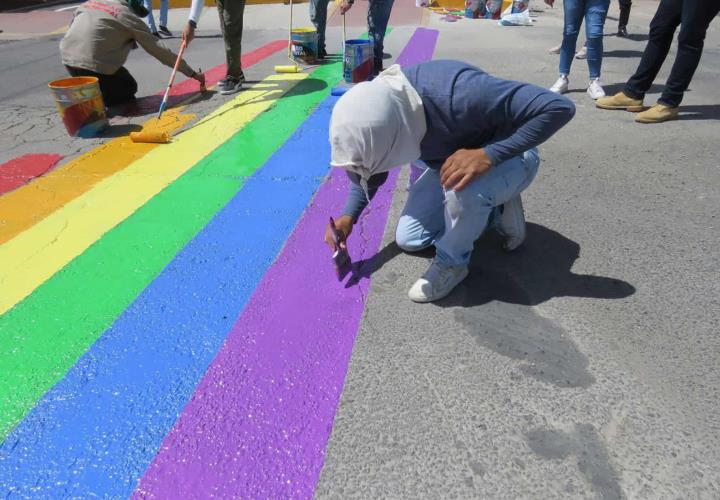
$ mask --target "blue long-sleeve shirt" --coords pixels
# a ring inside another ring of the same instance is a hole
[[[430,168],[439,169],[448,157],[460,149],[474,149],[483,148],[494,166],[541,144],[573,118],[576,108],[569,99],[532,84],[501,79],[463,62],[447,60],[436,60],[404,68],[403,73],[422,99],[426,119],[427,131],[421,142],[421,158]],[[359,175],[348,172],[352,185],[343,213],[357,219],[368,201],[359,183]],[[368,195],[371,199],[387,178],[387,173],[372,175],[368,181]]]

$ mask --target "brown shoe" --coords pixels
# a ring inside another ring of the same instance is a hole
[[[617,94],[600,98],[596,100],[596,106],[601,109],[618,110],[626,110],[632,112],[637,112],[642,111],[647,108],[643,104],[642,99],[634,99],[619,91]]]
[[[672,107],[658,103],[645,111],[641,112],[636,115],[635,120],[640,123],[660,123],[677,118],[679,111],[679,107]]]

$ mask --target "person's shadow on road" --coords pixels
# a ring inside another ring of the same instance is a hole
[[[476,244],[470,266],[470,274],[464,282],[446,298],[436,303],[441,306],[448,307],[460,306],[467,307],[485,304],[493,301],[532,306],[540,304],[553,298],[566,296],[611,299],[623,298],[634,294],[635,288],[625,281],[610,277],[576,274],[570,270],[580,254],[580,245],[555,231],[537,224],[527,223],[527,240],[518,250],[508,253],[501,249],[501,237],[494,231],[487,232]]]

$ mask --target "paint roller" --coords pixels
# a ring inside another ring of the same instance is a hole
[[[293,65],[276,65],[273,70],[277,73],[297,73],[301,71],[301,70],[297,63],[293,60],[291,51],[292,49],[292,38],[293,16],[293,0],[290,0],[290,20],[289,24],[288,45],[288,49],[287,56],[289,60],[293,62]]]
[[[170,139],[170,134],[165,131],[150,128],[150,129],[129,133],[131,141],[138,143],[167,143]],[[187,44],[186,40],[183,38],[175,64],[172,70],[168,84],[166,89],[156,118],[158,123],[167,105],[169,96],[175,77],[178,67]],[[207,89],[203,86],[199,89],[203,92]]]
[[[346,82],[344,82],[339,85],[335,86],[331,91],[331,96],[341,96],[345,94],[350,88]],[[345,55],[346,47],[346,21],[345,14],[342,14],[343,31],[342,50],[341,52],[343,56],[343,75],[345,70]]]

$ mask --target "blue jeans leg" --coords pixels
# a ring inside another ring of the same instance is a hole
[[[589,70],[589,79],[600,78],[603,53],[603,33],[604,25],[607,14],[609,8],[610,0],[586,0],[585,18],[587,45],[587,62]]]
[[[539,162],[538,150],[534,148],[521,155],[493,167],[484,175],[472,182],[459,192],[447,189],[444,193],[444,234],[435,242],[436,252],[436,261],[442,265],[451,266],[468,265],[474,243],[484,231],[494,207],[500,206],[515,197],[528,187],[537,173]]]
[[[168,27],[167,26],[167,22],[169,6],[169,0],[161,0],[160,9],[160,17],[159,22],[160,26]]]
[[[395,0],[370,0],[367,19],[368,21],[368,30],[369,38],[374,42],[374,63],[376,73],[382,69],[384,42],[384,38],[394,1]]]
[[[569,75],[572,62],[576,52],[576,45],[585,10],[585,0],[565,0],[563,4],[564,6],[564,22],[563,39],[561,47],[559,70],[560,74]]]
[[[427,168],[422,174],[409,188],[408,199],[399,220],[396,230],[396,243],[402,249],[409,252],[419,251],[432,245],[436,238],[444,232],[444,194],[440,182],[439,171]]]
[[[144,4],[145,8],[149,11],[147,18],[147,23],[150,31],[154,33],[158,31],[156,27],[152,9],[152,0],[144,0]]]

